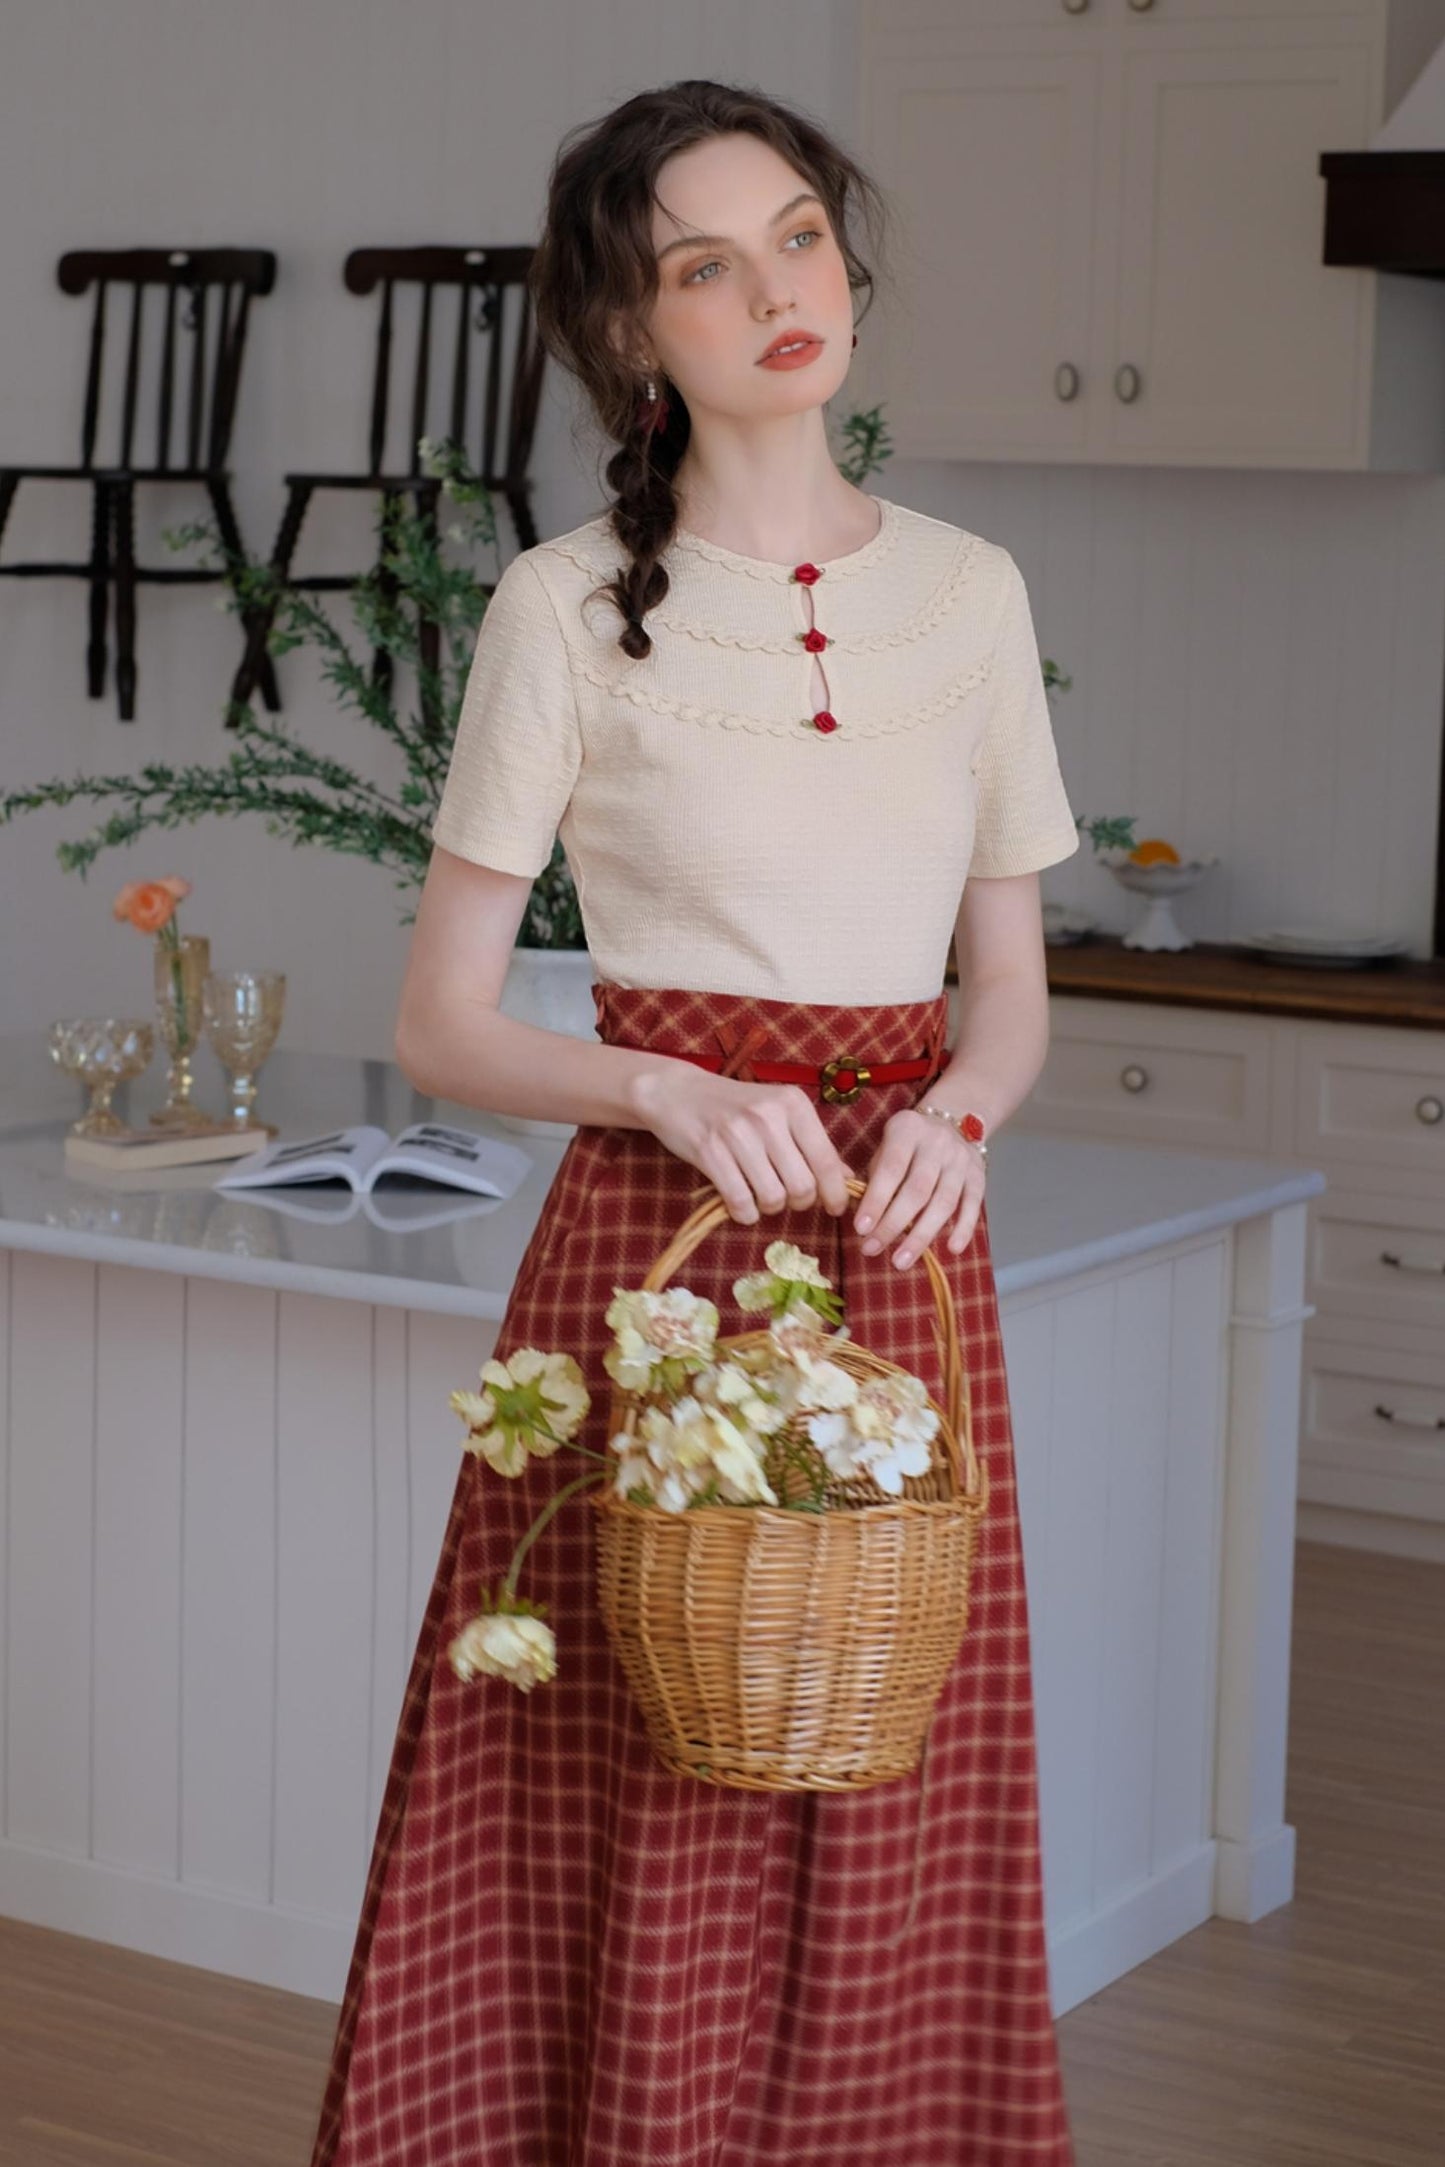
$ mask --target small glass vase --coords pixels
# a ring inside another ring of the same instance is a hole
[[[158,936],[154,944],[154,983],[160,1033],[169,1057],[166,1102],[150,1116],[151,1125],[164,1130],[182,1131],[216,1126],[216,1116],[194,1103],[191,1058],[200,1042],[203,1029],[203,983],[209,969],[209,937],[189,934],[180,936],[175,945]]]

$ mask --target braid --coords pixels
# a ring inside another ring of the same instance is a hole
[[[541,347],[581,382],[605,444],[616,446],[605,467],[610,527],[625,556],[612,578],[591,591],[614,602],[623,622],[617,645],[633,661],[653,653],[644,618],[670,591],[662,557],[679,524],[676,476],[692,435],[688,408],[670,384],[670,398],[639,405],[639,370],[655,352],[651,318],[660,291],[654,225],[659,177],[670,159],[703,142],[743,133],[772,148],[819,196],[846,264],[849,289],[871,302],[875,279],[855,240],[855,215],[881,237],[886,206],[876,183],[807,113],[752,86],[686,78],[637,93],[596,120],[579,123],[560,144],[550,172],[542,231],[530,260],[526,283]]]
[[[675,531],[679,508],[674,479],[690,433],[686,411],[675,393],[662,401],[662,424],[653,427],[650,414],[638,422],[606,464],[605,478],[616,499],[609,512],[612,529],[629,560],[598,592],[609,595],[627,622],[617,643],[630,658],[640,661],[652,652],[652,641],[642,621],[646,612],[660,604],[669,591],[669,575],[659,559]]]

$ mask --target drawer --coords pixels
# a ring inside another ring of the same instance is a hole
[[[1271,1033],[1256,1020],[1145,1004],[1093,1003],[1071,999],[1050,1002],[1051,1040],[1044,1067],[1017,1120],[1029,1125],[1128,1141],[1249,1153],[1270,1150]]]
[[[1445,1045],[1435,1033],[1319,1027],[1300,1031],[1297,1042],[1294,1151],[1298,1157],[1327,1164],[1354,1163],[1405,1178],[1401,1185],[1414,1194],[1421,1179],[1445,1198]]]
[[[1445,1204],[1432,1197],[1413,1199],[1351,1192],[1333,1187],[1309,1201],[1306,1297],[1316,1306],[1321,1333],[1347,1333],[1355,1326],[1374,1344],[1424,1344],[1422,1351],[1445,1350]]]
[[[1300,1497],[1308,1501],[1406,1517],[1445,1521],[1445,1355],[1380,1349],[1349,1341],[1309,1337],[1305,1342],[1302,1382]]]

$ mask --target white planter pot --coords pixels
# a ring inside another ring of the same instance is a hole
[[[588,949],[560,950],[519,947],[514,948],[499,1003],[502,1012],[544,1029],[596,1042],[599,1037],[591,985],[597,974]],[[493,1117],[516,1131],[566,1137],[574,1133],[572,1123],[498,1113]]]

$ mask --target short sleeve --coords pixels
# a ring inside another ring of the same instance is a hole
[[[538,571],[525,553],[509,561],[496,584],[482,620],[461,705],[448,772],[430,836],[449,851],[503,871],[535,876],[546,867],[580,764],[580,733],[565,641],[554,606]]]
[[[1005,596],[995,640],[988,686],[988,718],[974,772],[977,792],[975,836],[970,873],[981,876],[1006,876],[1040,869],[1068,857],[1081,846],[1081,837],[1060,775],[1042,666],[1024,580],[1012,556],[1005,552]]]

